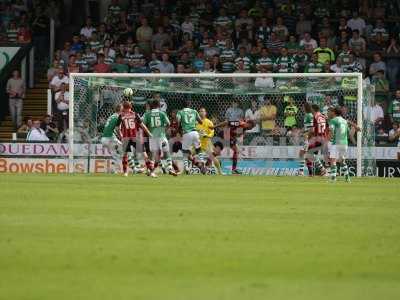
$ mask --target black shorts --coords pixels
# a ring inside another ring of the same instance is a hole
[[[315,142],[311,144],[308,147],[308,152],[310,152],[316,155],[321,151],[322,153],[322,144],[319,142]]]
[[[236,145],[237,145],[237,135],[238,137],[237,130],[239,128],[235,127],[230,127],[230,133],[229,137],[230,141],[230,147],[232,147]]]
[[[136,143],[135,141],[131,139],[126,139],[128,140],[123,140],[123,149],[125,153],[136,151]],[[133,151],[131,150],[134,149]]]
[[[182,150],[182,143],[180,141],[176,141],[172,146],[172,152],[175,153],[180,152],[178,151]]]
[[[148,137],[145,142],[143,144],[143,152],[144,152],[149,155],[151,151],[150,150],[149,141]]]

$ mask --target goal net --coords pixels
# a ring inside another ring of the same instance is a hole
[[[162,109],[173,119],[174,114],[189,102],[194,109],[206,108],[209,118],[215,124],[227,119],[227,110],[233,107],[241,112],[241,118],[252,121],[252,128],[243,131],[237,139],[239,150],[239,167],[245,175],[296,175],[298,171],[299,153],[304,144],[304,104],[318,104],[324,115],[330,106],[341,106],[345,118],[355,123],[361,128],[361,132],[350,132],[348,159],[351,175],[364,176],[374,172],[375,162],[371,148],[374,144],[374,126],[369,121],[368,110],[364,109],[373,103],[373,87],[363,86],[362,75],[358,73],[312,74],[254,74],[244,73],[222,74],[209,73],[193,74],[92,74],[73,73],[70,77],[70,100],[68,137],[69,149],[69,172],[105,172],[109,170],[110,160],[109,153],[101,146],[100,141],[106,120],[113,112],[116,106],[124,100],[124,89],[131,88],[134,93],[132,100],[135,111],[141,115],[145,112],[147,101],[157,96],[160,100]],[[213,141],[220,141],[225,146],[219,158],[225,172],[229,174],[231,163],[231,153],[228,127],[216,128]],[[173,159],[179,162],[183,154],[174,148]],[[168,138],[179,139],[179,135],[174,134]]]

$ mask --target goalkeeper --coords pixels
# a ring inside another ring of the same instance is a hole
[[[205,153],[208,156],[206,166],[210,166],[212,162],[217,170],[218,174],[222,175],[222,171],[220,163],[214,152],[214,147],[212,143],[212,139],[214,136],[214,125],[211,120],[207,118],[207,112],[205,108],[200,108],[199,113],[202,123],[197,124],[196,128],[199,133],[200,137],[200,141],[201,153]]]
[[[119,103],[115,108],[114,112],[107,120],[105,124],[101,140],[101,144],[110,152],[111,156],[111,169],[108,171],[112,173],[117,173],[116,167],[120,159],[121,153],[121,143],[119,135],[119,128],[121,121],[121,117],[120,115],[122,107]]]

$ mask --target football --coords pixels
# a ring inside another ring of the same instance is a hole
[[[129,98],[133,96],[134,94],[134,92],[132,88],[126,88],[125,90],[124,88],[123,95],[128,98]]]

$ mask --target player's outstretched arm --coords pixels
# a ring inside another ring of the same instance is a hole
[[[224,121],[219,123],[215,125],[214,126],[214,130],[215,128],[224,127],[228,125],[228,121]]]
[[[152,137],[152,135],[148,128],[147,127],[144,123],[141,123],[140,126],[143,130],[145,134],[149,136],[150,137]]]
[[[197,112],[196,119],[198,123],[198,124],[202,124],[203,122],[201,118]]]

